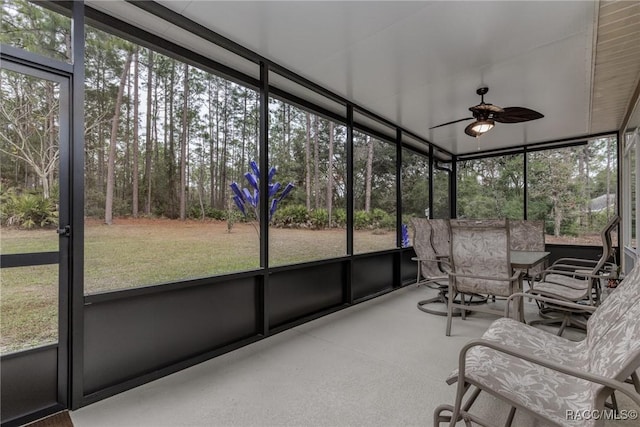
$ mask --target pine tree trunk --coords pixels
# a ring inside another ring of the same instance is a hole
[[[334,139],[334,124],[331,120],[329,123],[329,156],[328,160],[327,181],[327,188],[326,203],[328,214],[328,227],[331,228],[332,226],[332,217],[333,181],[333,161]]]
[[[138,218],[139,190],[138,188],[139,184],[138,179],[139,143],[138,139],[139,127],[139,110],[138,112],[139,98],[138,88],[139,82],[139,49],[137,46],[134,57],[134,121],[133,144],[132,190],[132,215],[134,218]],[[151,91],[151,87],[148,87],[147,91]]]
[[[151,178],[152,144],[152,133],[151,129],[152,115],[152,92],[150,89],[152,86],[154,55],[153,51],[149,49],[147,88],[148,86],[147,95],[146,128],[145,160],[145,171],[144,175],[146,187],[145,213],[148,217],[151,213],[151,194],[152,188],[151,184],[152,182]]]
[[[212,91],[212,77],[209,75],[208,82],[208,101],[209,133],[209,173],[210,185],[209,204],[212,209],[215,205],[215,170],[214,147],[214,133],[215,129],[214,124],[215,123],[212,112],[213,108]]]
[[[307,211],[311,211],[311,168],[310,159],[311,155],[310,151],[311,137],[311,126],[310,113],[306,112],[306,130],[305,153],[305,175],[306,197],[306,207]]]
[[[184,64],[184,96],[182,120],[182,127],[180,161],[180,219],[184,221],[186,218],[186,189],[187,183],[186,178],[186,158],[187,144],[188,122],[188,109],[189,87],[189,68],[187,64]]]
[[[317,209],[320,207],[319,168],[319,143],[318,139],[319,127],[319,122],[317,114],[314,118],[314,152],[313,156],[314,160],[314,208]]]
[[[113,219],[113,214],[112,210],[115,180],[115,162],[117,138],[119,119],[124,89],[132,58],[132,53],[129,52],[120,78],[120,82],[116,100],[111,132],[107,169],[107,186],[105,208],[105,223],[111,226]]]
[[[365,211],[369,213],[371,209],[372,183],[372,168],[374,149],[374,141],[370,139],[370,137],[366,135],[366,142],[368,151],[367,154],[366,172],[365,185]]]
[[[131,158],[131,88],[132,80],[130,76],[127,77],[127,101],[126,105],[125,146],[123,178],[122,188],[123,198],[124,200],[126,191],[130,184],[129,178],[129,174],[131,170],[130,164]],[[135,60],[135,53],[134,58]]]
[[[174,131],[174,113],[173,108],[174,104],[172,95],[171,95],[169,101],[169,149],[166,158],[166,162],[168,178],[168,190],[167,188],[168,201],[167,216],[171,218],[176,218],[177,214],[175,205],[176,199],[175,194],[176,190],[175,177],[175,154]],[[169,93],[173,94],[175,89],[174,83],[175,81],[175,60],[171,60],[172,62],[170,85]]]
[[[218,174],[220,169],[219,165],[220,161],[220,146],[219,135],[220,119],[219,96],[219,86],[216,82],[215,103],[215,146],[215,160],[212,166],[212,171],[216,184],[214,188],[214,206],[218,207],[218,200],[220,183]]]
[[[228,113],[229,105],[229,81],[225,81],[224,92],[223,122],[223,136],[222,159],[220,163],[221,172],[220,181],[220,199],[219,203],[220,209],[224,209],[226,199],[227,181],[228,170],[227,169],[227,158],[228,132],[229,112]]]

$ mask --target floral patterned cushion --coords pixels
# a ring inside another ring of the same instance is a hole
[[[568,420],[566,413],[568,408],[576,411],[592,409],[594,391],[590,386],[589,382],[553,371],[536,364],[483,347],[473,347],[467,354],[465,372],[466,380],[486,390],[490,390],[507,400],[522,406],[561,426],[590,426],[594,424],[593,420]]]
[[[604,337],[611,326],[632,306],[639,303],[640,295],[640,265],[635,267],[606,299],[604,299],[602,303],[589,319],[587,323],[587,336],[586,340],[589,346],[593,347],[597,341]]]
[[[430,219],[429,221],[431,225],[432,230],[432,234],[431,239],[432,245],[435,251],[438,256],[444,256],[449,257],[450,253],[450,236],[449,221],[445,219]]]
[[[503,344],[509,347],[521,350],[528,354],[550,361],[577,367],[588,367],[587,348],[586,341],[572,341],[556,335],[552,335],[545,331],[509,318],[502,318],[493,322],[488,330],[483,334],[482,339]],[[457,381],[458,371],[456,368],[446,380],[449,385]]]
[[[455,273],[460,275],[479,276],[506,279],[511,276],[511,268],[508,253],[508,236],[505,221],[489,220],[484,221],[464,220],[451,220],[451,256]],[[512,293],[512,284],[506,281],[487,280],[471,278],[455,277],[455,286],[457,291],[465,293],[474,293],[507,296]]]
[[[509,220],[510,238],[510,249],[518,251],[545,251],[544,221],[536,220]],[[527,270],[528,275],[532,277],[542,272],[545,267],[544,262]]]
[[[598,339],[589,340],[590,371],[603,376],[623,380],[631,374],[628,363],[640,354],[640,308],[640,298],[636,298],[629,308],[619,318],[614,320],[604,334]],[[636,361],[633,371],[638,368],[640,364]]]
[[[577,301],[583,299],[587,294],[587,289],[577,289],[570,287],[568,287],[554,283],[550,283],[545,281],[546,282],[535,282],[532,288],[532,292],[535,294],[539,294],[544,296],[555,297],[570,301]]]
[[[559,284],[563,286],[584,291],[589,288],[589,284],[588,279],[580,278],[576,278],[569,275],[550,273],[552,274],[547,274],[544,278],[544,282],[550,283],[554,283]]]
[[[439,263],[436,262],[437,258],[436,253],[432,245],[431,240],[433,231],[429,220],[425,218],[411,218],[411,223],[414,229],[414,233],[413,246],[418,258],[422,260],[431,260],[429,261],[422,261],[420,270],[422,275],[425,279],[430,279],[447,276],[442,272],[439,267]]]

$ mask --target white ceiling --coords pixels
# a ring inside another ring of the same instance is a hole
[[[590,119],[596,23],[599,3],[591,1],[351,1],[186,1],[160,0],[159,3],[352,101],[457,154],[579,136],[606,129],[592,129]],[[434,125],[470,116],[468,108],[481,101],[474,91],[482,84],[491,88],[484,101],[504,107],[521,106],[537,110],[546,116],[542,119],[520,124],[500,124],[478,140],[463,133],[466,122],[429,130]],[[188,42],[187,47],[196,46],[195,36],[187,36],[166,23],[160,24],[150,15],[136,11],[137,17],[131,19],[130,5],[113,6],[115,2],[87,1],[89,5],[109,12],[178,41]],[[221,62],[231,64],[233,59],[221,58]]]

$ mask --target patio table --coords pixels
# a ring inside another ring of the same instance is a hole
[[[546,260],[549,256],[551,252],[541,251],[510,251],[510,259],[511,265],[513,269],[520,269],[525,270],[533,267]]]

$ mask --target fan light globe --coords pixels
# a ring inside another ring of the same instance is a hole
[[[472,130],[479,136],[485,133],[490,130],[494,127],[494,121],[492,120],[479,120],[474,123],[471,127]]]

